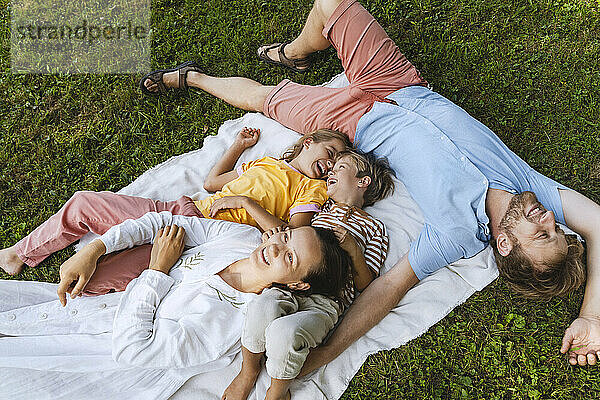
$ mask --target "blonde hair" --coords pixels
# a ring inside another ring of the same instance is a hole
[[[540,300],[548,300],[555,296],[565,296],[580,287],[586,281],[586,270],[583,260],[584,248],[575,235],[565,235],[568,247],[566,254],[560,254],[558,259],[547,263],[541,271],[525,253],[515,237],[511,235],[514,243],[512,250],[506,257],[499,254],[495,240],[491,241],[500,275],[505,278],[510,289],[525,297]]]
[[[354,149],[348,149],[337,154],[336,161],[346,156],[352,160],[357,169],[357,178],[361,178],[368,175],[371,179],[371,183],[368,186],[363,196],[364,203],[364,207],[369,206],[393,193],[394,189],[394,183],[392,177],[394,175],[393,171],[390,167],[386,158],[377,158],[373,153],[364,153]]]
[[[318,129],[318,130],[308,133],[304,135],[290,148],[284,153],[281,159],[289,162],[296,158],[301,152],[303,147],[304,141],[310,137],[313,141],[313,142],[318,143],[335,139],[339,140],[347,147],[351,147],[352,145],[348,137],[344,134],[338,131],[329,129]]]

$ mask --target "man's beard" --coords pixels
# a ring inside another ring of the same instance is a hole
[[[522,218],[534,223],[539,223],[540,218],[546,210],[538,200],[535,194],[529,190],[524,192],[513,196],[513,197],[510,201],[506,212],[499,224],[500,229],[510,234],[517,223]],[[533,216],[529,217],[526,215],[526,211],[536,204],[542,212],[538,213]]]

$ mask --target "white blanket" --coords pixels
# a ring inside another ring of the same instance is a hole
[[[293,400],[338,399],[342,395],[352,378],[369,355],[382,350],[396,348],[421,335],[477,290],[481,290],[498,276],[492,251],[489,247],[475,257],[455,263],[430,276],[411,289],[397,307],[382,321],[335,360],[305,379],[296,381],[291,388]],[[268,155],[278,157],[289,146],[299,138],[298,134],[259,114],[250,113],[239,119],[225,122],[220,128],[217,136],[206,138],[201,149],[172,158],[145,173],[119,193],[142,196],[162,200],[174,200],[185,194],[197,199],[208,195],[201,187],[206,174],[232,142],[237,132],[245,126],[261,128],[261,136],[258,144],[244,153],[238,163],[245,162]],[[379,202],[365,210],[386,223],[390,238],[390,250],[382,273],[388,270],[408,251],[410,242],[418,236],[423,222],[422,213],[400,182],[396,181],[396,190],[392,197]],[[233,363],[224,369],[202,374],[190,379],[172,398],[176,399],[219,399],[223,391],[239,370],[241,365],[241,353]],[[249,398],[253,400],[263,400],[270,380],[264,370],[259,379],[256,388]],[[345,75],[341,74],[325,85],[333,87],[341,87],[348,84]]]

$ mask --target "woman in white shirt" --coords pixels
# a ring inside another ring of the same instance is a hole
[[[246,304],[258,293],[275,282],[296,290],[308,290],[327,295],[339,295],[347,278],[350,260],[330,231],[303,227],[276,233],[261,243],[261,233],[253,227],[223,221],[171,215],[167,212],[147,214],[136,220],[128,220],[112,228],[66,262],[60,270],[76,271],[80,274],[91,274],[100,255],[152,241],[156,236],[149,268],[128,285],[125,292],[72,299],[63,307],[56,298],[58,285],[38,282],[0,281],[0,334],[9,335],[0,338],[0,393],[10,399],[52,399],[82,397],[89,399],[122,398],[133,399],[167,399],[192,375],[227,366],[238,351]],[[180,254],[185,246],[191,248]]]

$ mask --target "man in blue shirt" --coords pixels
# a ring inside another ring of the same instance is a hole
[[[385,316],[414,284],[438,269],[459,259],[475,255],[489,243],[493,246],[500,271],[514,289],[530,297],[545,298],[570,292],[584,283],[586,273],[582,258],[582,246],[573,235],[567,235],[556,225],[557,221],[581,235],[588,244],[586,292],[580,316],[566,332],[561,351],[569,351],[571,364],[594,364],[600,351],[600,231],[600,206],[584,196],[536,172],[503,144],[495,134],[455,104],[427,88],[427,83],[368,12],[354,0],[316,0],[301,34],[292,43],[259,48],[259,58],[301,71],[309,67],[308,54],[334,45],[350,83],[348,87],[337,89],[301,85],[285,80],[276,86],[266,86],[245,78],[214,78],[188,66],[180,71],[158,71],[148,75],[141,82],[144,91],[161,92],[167,87],[197,87],[241,108],[260,112],[301,133],[320,128],[337,129],[346,133],[359,149],[385,156],[423,212],[426,225],[407,253],[389,272],[377,279],[361,294],[326,345],[312,352],[303,370],[309,371],[333,359]]]

